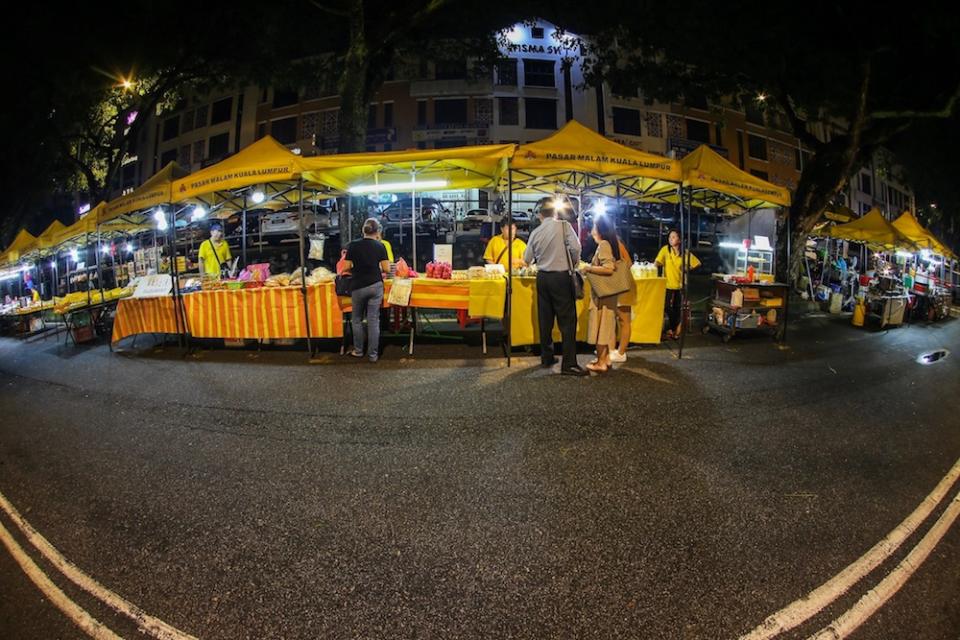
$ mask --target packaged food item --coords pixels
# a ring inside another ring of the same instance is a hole
[[[395,271],[396,277],[401,278],[405,278],[409,277],[410,269],[406,262],[404,258],[400,258],[397,262]],[[339,268],[338,269],[338,273],[340,273]]]

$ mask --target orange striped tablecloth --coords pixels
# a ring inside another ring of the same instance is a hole
[[[239,339],[281,339],[304,338],[307,334],[301,287],[264,287],[251,289],[207,291],[188,294],[183,297],[189,331],[193,337]],[[334,286],[332,282],[307,287],[310,318],[310,336],[318,338],[338,338],[343,336],[342,312],[336,301]]]
[[[119,300],[111,338],[114,343],[132,335],[146,333],[177,333],[177,323],[174,314],[174,306],[172,298],[167,296],[154,298],[126,298]]]
[[[412,291],[408,307],[470,311],[472,315],[497,318],[502,317],[505,299],[506,284],[504,280],[457,281],[421,278],[412,279]],[[345,312],[350,312],[352,308],[350,297],[340,297],[340,308]],[[385,284],[384,307],[390,306],[387,302],[393,281],[387,280]]]

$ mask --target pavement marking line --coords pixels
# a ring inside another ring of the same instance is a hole
[[[28,540],[42,555],[72,582],[114,610],[132,619],[137,625],[140,631],[160,640],[198,640],[193,636],[185,633],[159,619],[148,614],[142,609],[102,585],[66,559],[57,549],[29,524],[0,491],[0,506],[13,521]]]
[[[808,640],[840,640],[848,636],[892,598],[922,564],[947,532],[960,514],[960,492],[931,528],[903,560],[875,587],[867,592],[856,604],[826,627],[810,637]]]
[[[91,637],[97,640],[122,640],[120,636],[115,633],[94,618],[59,589],[21,547],[6,528],[0,522],[0,539],[11,555],[30,579],[50,601],[76,625]]]
[[[750,632],[740,636],[739,640],[766,640],[798,626],[818,613],[847,591],[894,553],[900,546],[936,508],[960,475],[960,458],[933,490],[916,509],[884,538],[859,558],[828,581],[808,594],[766,618],[762,623]]]

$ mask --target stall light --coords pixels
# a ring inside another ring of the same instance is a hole
[[[607,212],[607,203],[606,198],[600,198],[595,204],[594,210],[597,215],[605,215]]]
[[[168,222],[164,211],[161,207],[157,207],[154,214],[154,218],[157,223],[157,229],[160,231],[165,231],[168,227]]]
[[[259,204],[265,201],[265,194],[261,191],[257,190],[252,193],[251,198],[254,204]]]
[[[932,252],[928,249],[922,249],[920,252],[920,257],[925,260],[928,260],[930,257]]]
[[[78,258],[79,256],[78,251],[76,248],[72,249],[71,248],[70,255],[71,258],[75,263],[78,262]]]
[[[101,250],[102,254],[107,255],[111,253],[111,249],[110,245],[102,245]]]
[[[558,210],[567,207],[567,203],[562,197],[556,196],[552,199],[551,204],[554,210]]]
[[[201,205],[196,205],[192,211],[191,220],[195,221],[203,219],[207,213],[206,209]]]
[[[128,243],[130,242],[126,243],[125,248],[126,252],[131,253],[133,252],[133,247],[132,243]]]
[[[726,241],[722,241],[724,242],[720,242],[718,246],[721,248],[738,249],[743,248],[743,244],[741,243],[732,242]]]
[[[896,256],[906,258],[911,258],[915,255],[911,252],[901,250],[897,250],[896,252]]]
[[[348,188],[348,192],[352,194],[361,194],[385,192],[390,193],[408,191],[423,191],[423,190],[444,188],[448,184],[446,180],[426,180],[424,181],[418,181],[374,184],[372,185],[359,185]]]
[[[51,269],[55,269],[56,267],[56,262],[54,261],[50,261],[49,266]]]

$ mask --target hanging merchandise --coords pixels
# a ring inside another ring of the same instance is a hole
[[[324,234],[311,234],[309,237],[309,249],[308,258],[312,260],[323,260],[324,248],[326,237]]]

